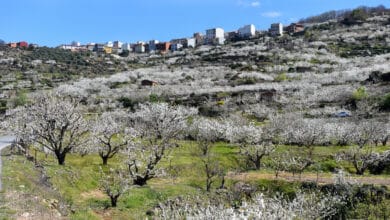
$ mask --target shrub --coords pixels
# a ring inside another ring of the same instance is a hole
[[[20,106],[25,106],[23,105],[27,104],[27,100],[28,101],[27,95],[25,91],[18,91],[16,97],[12,100],[15,107]]]
[[[136,105],[139,103],[135,101],[134,101],[127,97],[121,97],[117,100],[120,102],[121,102],[124,108],[131,108],[129,109],[134,110]]]
[[[149,95],[149,101],[153,103],[159,102],[160,100],[159,96],[156,94],[153,93]]]
[[[360,87],[356,90],[353,92],[352,96],[353,100],[358,101],[362,100],[368,97],[368,95],[365,87],[363,86]]]
[[[287,73],[281,73],[277,76],[276,76],[274,80],[277,82],[280,82],[288,80],[288,78],[286,74]]]
[[[389,171],[390,169],[390,161],[375,161],[374,163],[369,165],[368,168],[368,169],[370,173],[375,175],[379,175],[383,173],[385,172],[383,171]]]
[[[224,100],[221,100],[217,101],[217,103],[218,106],[222,106],[226,103],[225,102]]]
[[[338,167],[339,169],[338,163],[337,165],[336,161],[332,160],[327,160],[321,163],[321,165],[322,171],[327,172],[335,172]]]

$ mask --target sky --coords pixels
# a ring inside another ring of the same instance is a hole
[[[196,32],[204,32],[208,28],[220,27],[228,31],[236,30],[242,26],[249,24],[254,24],[256,29],[267,30],[271,23],[279,22],[287,24],[309,16],[317,15],[324,12],[332,10],[351,9],[360,6],[374,6],[383,5],[390,9],[390,0],[1,0],[0,27],[0,38],[7,42],[27,41],[31,43],[36,43],[42,46],[57,46],[61,44],[68,44],[73,41],[77,41],[83,44],[90,42],[101,43],[118,40],[125,42],[148,41],[154,39],[162,41],[168,41],[175,38],[190,37]]]

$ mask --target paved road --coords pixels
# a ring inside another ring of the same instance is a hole
[[[1,150],[6,147],[10,145],[13,142],[14,138],[13,136],[0,136],[0,190],[2,190],[1,173],[2,169],[2,165]]]

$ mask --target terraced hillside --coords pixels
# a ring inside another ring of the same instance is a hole
[[[71,63],[49,56],[37,55],[41,62],[28,61],[35,51],[2,51],[0,60],[3,88],[3,102],[4,118],[2,128],[16,134],[18,140],[13,147],[4,151],[3,176],[4,190],[0,195],[0,211],[5,210],[1,217],[47,219],[207,219],[212,215],[216,219],[323,219],[384,219],[390,215],[390,148],[390,14],[384,13],[356,21],[341,19],[311,24],[301,33],[293,36],[271,37],[263,34],[253,39],[229,43],[222,46],[206,46],[165,54],[131,54],[127,57],[111,56],[103,58],[92,54],[68,54],[73,59]],[[53,81],[59,75],[61,80]]]

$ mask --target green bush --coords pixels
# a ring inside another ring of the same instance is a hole
[[[260,180],[255,183],[253,183],[259,190],[268,192],[272,194],[276,192],[283,193],[281,194],[285,195],[289,198],[294,198],[297,190],[301,187],[301,183],[297,182],[289,182],[281,180],[273,180],[264,179]]]
[[[153,103],[159,102],[160,101],[160,97],[158,95],[153,93],[154,94],[150,94],[149,97],[149,101]]]
[[[94,212],[90,210],[86,210],[84,211],[79,211],[71,215],[70,218],[73,220],[96,220],[101,219],[93,213]]]
[[[274,80],[277,82],[287,81],[288,79],[287,74],[285,73],[280,73],[277,77],[276,76]]]
[[[15,107],[20,106],[25,106],[23,105],[27,104],[28,100],[27,95],[25,91],[18,91],[16,95],[13,100],[12,100]]]
[[[368,97],[368,95],[365,87],[363,86],[360,87],[356,90],[353,92],[352,96],[353,100],[358,101],[362,100]]]

